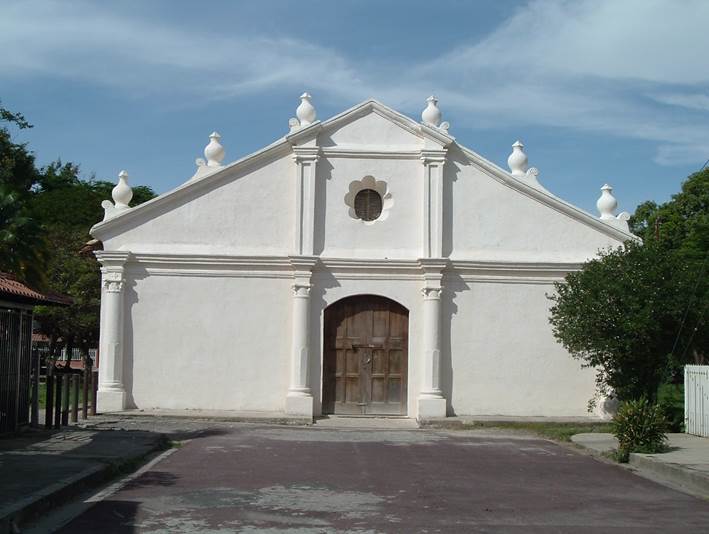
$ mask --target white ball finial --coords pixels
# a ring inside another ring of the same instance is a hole
[[[528,158],[524,150],[524,146],[521,141],[517,140],[512,146],[512,152],[509,156],[507,161],[512,175],[519,178],[525,177],[528,169]]]
[[[225,151],[223,147],[220,143],[221,136],[216,131],[209,135],[210,141],[204,150],[204,154],[207,161],[207,166],[212,167],[219,167],[225,155]]]
[[[596,204],[597,208],[600,213],[600,219],[605,220],[616,219],[614,213],[617,207],[618,203],[616,199],[612,194],[612,187],[606,183],[601,189],[601,195]]]
[[[421,115],[422,121],[424,124],[438,128],[441,124],[442,113],[441,112],[437,105],[439,100],[434,96],[429,96],[427,99],[427,107],[423,111]]]
[[[296,116],[302,128],[315,122],[317,115],[316,110],[311,101],[311,95],[306,92],[300,96],[301,102],[296,111]]]
[[[128,184],[128,174],[124,169],[118,175],[119,179],[118,183],[112,190],[112,197],[115,205],[115,209],[120,210],[129,208],[129,204],[132,198],[133,194],[131,187]]]

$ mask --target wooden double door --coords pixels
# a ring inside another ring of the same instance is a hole
[[[358,295],[338,301],[325,310],[324,323],[323,413],[336,414],[407,415],[408,335],[408,312],[404,307],[389,299],[372,295]]]

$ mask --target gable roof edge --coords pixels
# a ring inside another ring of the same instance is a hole
[[[456,143],[463,153],[474,163],[483,169],[487,173],[520,193],[532,198],[566,215],[571,218],[622,242],[629,240],[639,240],[638,236],[609,225],[585,211],[565,201],[546,191],[537,189],[519,180],[503,169],[470,149],[460,144]]]
[[[284,136],[273,143],[255,152],[245,156],[204,176],[186,181],[175,188],[156,197],[144,203],[121,212],[109,220],[101,221],[93,225],[89,232],[94,238],[101,239],[102,232],[117,226],[121,226],[128,223],[143,213],[177,200],[190,192],[208,187],[208,185],[222,177],[230,171],[255,164],[262,160],[276,155],[278,151],[287,148],[290,152],[290,145]]]

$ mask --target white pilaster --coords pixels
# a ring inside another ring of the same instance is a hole
[[[295,268],[294,279],[292,287],[292,331],[290,377],[288,392],[286,397],[285,410],[287,414],[312,417],[314,408],[312,395],[309,383],[310,347],[310,307],[311,271],[317,259],[312,257],[292,257],[291,262]]]
[[[129,252],[115,252],[97,251],[96,255],[101,264],[102,282],[100,335],[99,350],[99,383],[97,397],[98,410],[103,412],[124,410],[126,406],[126,393],[123,381],[124,309],[124,300],[125,286],[124,265],[129,256]]]
[[[443,168],[445,163],[446,149],[437,150],[422,150],[421,157],[424,168],[424,185],[423,234],[423,256],[430,258],[441,258],[443,254]]]
[[[423,301],[423,359],[422,380],[418,400],[418,419],[427,419],[446,416],[446,400],[443,394],[440,381],[441,369],[441,334],[442,312],[441,300],[442,290],[442,272],[445,266],[445,262],[441,260],[420,260],[424,275],[424,285],[422,289]]]
[[[310,256],[314,254],[315,208],[316,168],[319,150],[317,146],[297,147],[293,148],[293,157],[296,164],[296,211],[294,251],[296,255]]]

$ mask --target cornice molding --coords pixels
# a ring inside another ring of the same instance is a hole
[[[420,158],[421,150],[393,149],[377,149],[365,147],[361,148],[353,147],[335,146],[337,147],[321,147],[321,152],[323,156],[334,158],[351,158],[384,159],[408,159],[415,160]]]
[[[306,275],[315,277],[330,276],[345,280],[401,280],[434,281],[459,278],[467,282],[512,283],[528,283],[551,284],[564,278],[567,273],[581,269],[582,263],[513,262],[460,260],[448,260],[444,258],[398,259],[325,258],[312,256],[214,256],[179,254],[145,254],[120,251],[112,252],[101,251],[103,256],[117,258],[110,265],[122,268],[135,275],[255,278],[271,278],[290,279]]]
[[[319,147],[315,146],[309,146],[305,147],[297,146],[293,146],[293,157],[296,162],[301,161],[316,161],[319,159],[320,151]]]
[[[109,268],[113,267],[118,268],[126,264],[131,259],[131,253],[128,251],[113,251],[97,250],[93,253],[104,268]]]

